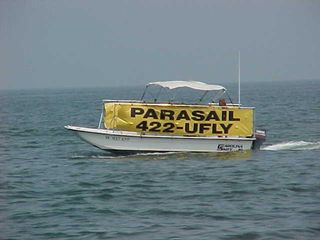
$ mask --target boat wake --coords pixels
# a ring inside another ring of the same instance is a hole
[[[272,145],[263,147],[262,150],[275,151],[291,150],[292,151],[311,150],[319,150],[320,148],[320,142],[315,142],[297,141],[288,141],[290,142],[285,142]]]

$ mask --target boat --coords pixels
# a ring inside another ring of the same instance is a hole
[[[243,107],[240,103],[233,103],[226,88],[220,85],[209,84],[197,81],[158,81],[147,84],[140,100],[103,100],[101,117],[97,128],[92,128],[68,125],[64,127],[78,134],[82,140],[98,148],[112,152],[226,152],[259,149],[266,138],[266,130],[255,130],[254,123],[254,107]],[[173,92],[180,89],[186,90],[188,97],[195,96],[193,92],[202,93],[197,100],[192,102],[174,98]],[[204,99],[210,99],[206,103]],[[147,99],[149,94],[151,98]]]

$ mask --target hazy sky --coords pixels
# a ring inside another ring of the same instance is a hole
[[[197,80],[215,83],[237,81],[237,52],[241,50],[241,76],[243,81],[277,81],[303,79],[320,79],[320,0],[192,0],[81,0],[0,0],[0,88],[52,88],[69,87],[134,85],[160,80]]]

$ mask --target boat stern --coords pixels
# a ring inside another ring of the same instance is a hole
[[[256,130],[254,136],[255,136],[255,140],[253,141],[252,148],[254,150],[259,150],[261,146],[266,140],[266,130]]]

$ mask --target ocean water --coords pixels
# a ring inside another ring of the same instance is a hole
[[[99,121],[102,98],[121,99],[139,98],[143,89],[136,87],[95,89],[27,90],[0,91],[0,239],[191,239],[320,239],[320,81],[289,81],[285,82],[247,83],[242,84],[242,104],[256,107],[256,127],[268,130],[267,141],[260,152],[248,152],[199,154],[185,153],[140,154],[125,156],[116,156],[93,147],[81,141],[76,135],[64,129],[65,124],[96,127]],[[229,84],[231,95],[236,92],[235,86]]]

